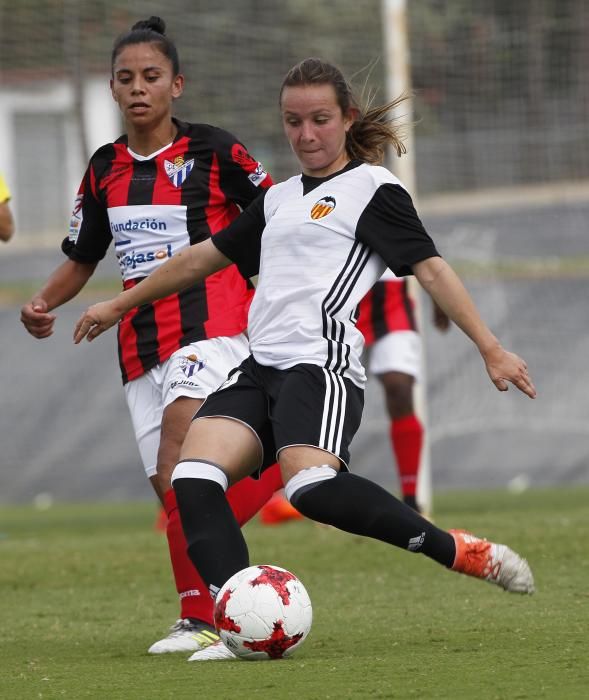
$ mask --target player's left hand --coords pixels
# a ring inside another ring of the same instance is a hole
[[[486,369],[492,381],[499,391],[508,391],[508,383],[512,383],[516,387],[531,398],[536,398],[536,389],[532,381],[528,371],[527,365],[524,360],[514,353],[506,351],[502,348],[499,348],[489,356],[485,358]]]
[[[122,315],[117,306],[115,300],[98,303],[88,308],[80,318],[76,324],[74,331],[74,343],[77,344],[86,337],[88,341],[91,341],[118,322]]]

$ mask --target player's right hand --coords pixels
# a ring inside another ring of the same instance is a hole
[[[78,344],[86,337],[88,341],[91,341],[118,322],[123,314],[119,311],[115,300],[112,300],[98,303],[88,308],[80,318],[77,323],[74,330],[74,343]]]
[[[53,334],[53,329],[56,316],[48,312],[46,300],[40,298],[35,298],[22,307],[20,320],[30,334],[39,339],[46,338]]]

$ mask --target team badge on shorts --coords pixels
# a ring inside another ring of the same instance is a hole
[[[330,196],[326,196],[316,202],[313,206],[311,210],[311,218],[315,220],[323,218],[332,212],[336,205],[336,199]]]
[[[194,165],[194,159],[185,162],[182,155],[175,157],[173,162],[164,159],[164,165],[166,173],[172,184],[176,187],[180,187],[186,180],[190,174]]]
[[[199,371],[203,369],[206,365],[206,361],[200,358],[195,354],[190,354],[190,355],[182,357],[180,361],[180,367],[183,372],[187,378],[192,377],[194,373]]]

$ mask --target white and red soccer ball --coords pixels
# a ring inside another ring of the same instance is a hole
[[[303,642],[310,630],[312,622],[312,605],[307,592],[300,580],[290,572],[274,565],[255,565],[239,571],[225,583],[216,596],[214,615],[215,626],[224,644],[238,657],[251,660],[264,659],[280,659],[291,655]]]

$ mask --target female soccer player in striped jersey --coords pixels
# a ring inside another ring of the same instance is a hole
[[[39,339],[52,334],[55,316],[51,311],[81,292],[113,240],[125,289],[131,289],[173,254],[217,233],[271,184],[271,178],[235,137],[221,129],[204,124],[183,123],[172,117],[172,102],[182,94],[183,84],[176,47],[165,34],[165,23],[158,17],[137,23],[115,42],[112,54],[112,94],[122,113],[127,133],[93,154],[77,196],[68,236],[61,246],[68,259],[52,274],[45,285],[22,310],[21,319],[28,331]],[[180,618],[167,636],[150,647],[150,653],[199,650],[218,638],[212,625],[212,604],[206,588],[189,559],[170,477],[191,419],[207,394],[225,379],[230,369],[249,354],[246,334],[247,312],[254,290],[233,266],[204,281],[197,282],[154,303],[129,310],[118,328],[120,370],[141,456],[147,475],[167,512],[167,534],[173,571],[180,600]],[[282,483],[277,465],[264,480],[246,479],[227,495],[239,523],[247,522]]]
[[[80,319],[73,334],[75,342],[94,339],[133,306],[164,296],[235,262],[245,278],[259,272],[258,286],[249,313],[248,328],[251,354],[203,404],[189,430],[172,478],[191,557],[214,594],[231,575],[249,565],[247,545],[224,496],[227,487],[252,474],[252,463],[261,472],[278,457],[288,498],[304,516],[355,534],[371,537],[410,551],[422,553],[450,569],[484,579],[513,592],[533,593],[533,577],[527,562],[509,548],[458,530],[443,531],[373,482],[348,472],[349,445],[361,418],[365,373],[361,363],[362,337],[354,323],[358,303],[388,267],[399,276],[414,274],[436,303],[477,346],[492,382],[503,392],[510,382],[532,399],[536,393],[524,360],[503,348],[481,318],[469,294],[424,229],[402,184],[380,164],[386,144],[402,147],[386,116],[391,105],[364,111],[354,102],[348,83],[336,67],[312,57],[295,66],[285,77],[279,99],[286,136],[302,167],[302,174],[270,188],[231,224],[214,237],[179,253],[137,286],[104,303],[93,306]],[[193,660],[225,659],[232,654],[220,642],[192,655]]]

